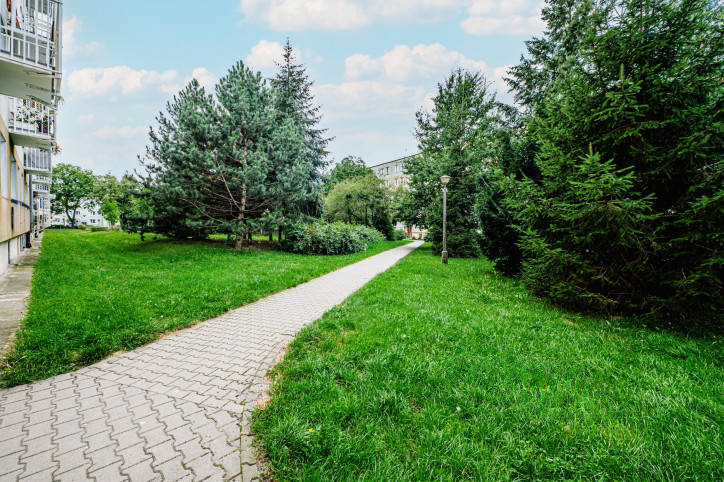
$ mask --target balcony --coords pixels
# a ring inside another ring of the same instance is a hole
[[[51,183],[51,177],[49,176],[40,176],[36,175],[35,177],[34,175],[32,180],[34,184],[45,184],[50,185]]]
[[[48,196],[50,193],[50,185],[48,184],[39,184],[35,182],[35,179],[33,179],[33,183],[32,187],[34,194],[39,194]]]
[[[9,110],[8,129],[13,142],[17,145],[26,147],[50,150],[55,138],[55,114],[54,110],[34,101],[9,98]]]
[[[25,173],[33,175],[48,176],[52,173],[52,156],[50,152],[38,149],[25,149],[24,160],[24,167]]]
[[[21,98],[33,99],[48,105],[57,105],[60,90],[62,37],[62,3],[57,0],[9,0],[0,2],[0,94]]]

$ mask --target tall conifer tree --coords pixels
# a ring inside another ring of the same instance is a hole
[[[550,0],[543,14],[548,28],[543,37],[528,43],[529,56],[513,70],[517,99],[534,115],[528,127],[542,145],[537,163],[542,179],[508,182],[508,201],[523,235],[522,244],[529,257],[525,267],[526,280],[537,291],[563,301],[597,308],[678,314],[706,309],[720,318],[724,291],[724,193],[722,189],[724,142],[724,20],[720,3],[706,0]]]

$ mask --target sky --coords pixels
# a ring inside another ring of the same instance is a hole
[[[239,60],[268,77],[273,76],[287,38],[313,82],[314,102],[321,107],[322,123],[332,141],[328,146],[331,165],[349,155],[360,157],[370,166],[419,152],[414,135],[416,111],[429,108],[438,85],[457,67],[480,71],[490,80],[500,99],[509,102],[512,98],[503,80],[509,67],[518,63],[525,50],[525,41],[544,30],[540,20],[541,0],[232,0],[198,1],[170,0],[109,2],[94,0],[64,1],[62,102],[57,123],[57,141],[63,152],[53,161],[79,165],[100,174],[110,172],[117,176],[141,169],[137,156],[145,155],[149,129],[157,124],[155,119],[174,95],[194,77],[209,90]]]

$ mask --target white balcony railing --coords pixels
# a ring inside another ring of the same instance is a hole
[[[47,184],[47,185],[51,184],[51,177],[49,176],[35,175],[37,176],[33,176],[33,183],[38,184]]]
[[[47,69],[57,71],[61,70],[60,60],[61,42],[61,2],[54,0],[13,0],[1,2],[0,13],[0,55],[6,56],[9,60],[32,64]]]
[[[33,183],[33,191],[39,193],[45,193],[49,194],[50,192],[50,185],[48,184],[38,184],[34,182]]]
[[[24,168],[27,173],[37,175],[50,175],[52,168],[52,156],[50,152],[39,149],[25,149],[24,162]]]
[[[27,135],[44,139],[51,140],[55,139],[55,114],[53,110],[38,102],[13,98],[9,98],[9,117],[8,128],[11,135],[14,134]],[[26,144],[20,143],[20,145],[28,145]]]

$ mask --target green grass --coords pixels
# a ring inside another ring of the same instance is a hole
[[[272,375],[276,377],[268,404],[254,413],[253,427],[275,480],[435,481],[486,480],[724,480],[724,354],[721,337],[692,338],[669,331],[654,330],[623,320],[586,317],[559,310],[531,297],[518,282],[496,275],[488,261],[451,259],[446,267],[427,248],[420,248],[299,334]]]
[[[48,230],[44,237],[41,256],[35,267],[29,313],[17,335],[15,346],[4,361],[0,381],[5,386],[16,385],[71,371],[104,358],[120,350],[129,350],[154,340],[160,335],[217,315],[404,243],[400,242],[376,243],[364,252],[340,256],[303,256],[270,250],[253,250],[236,251],[223,245],[159,240],[140,241],[139,236],[116,232],[89,232],[73,230]]]

